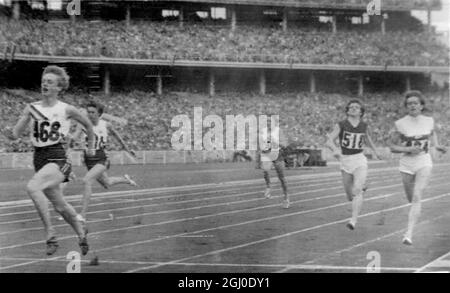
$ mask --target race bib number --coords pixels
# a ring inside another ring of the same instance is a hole
[[[366,134],[362,133],[353,133],[344,131],[342,139],[341,146],[348,149],[362,149],[363,147],[364,135]]]
[[[35,121],[34,126],[33,136],[36,140],[38,142],[42,142],[44,143],[49,141],[51,142],[55,142],[59,140],[61,136],[59,130],[61,126],[61,124],[57,121],[51,123],[47,120],[42,120],[44,121]]]
[[[99,137],[96,133],[95,135],[95,141],[94,148],[97,149],[101,149],[105,148],[105,146],[106,144],[103,136],[101,136]],[[88,138],[86,135],[86,145],[88,142]]]
[[[427,139],[415,139],[413,140],[409,140],[404,144],[408,147],[409,147],[413,146],[418,147],[424,151],[424,152],[428,152],[429,148],[429,140]]]

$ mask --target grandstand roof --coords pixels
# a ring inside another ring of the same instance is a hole
[[[175,2],[198,3],[223,4],[232,5],[244,5],[267,6],[292,7],[305,8],[334,9],[347,9],[365,10],[371,1],[372,0],[141,0],[139,1],[156,2]],[[442,6],[440,0],[381,0],[381,10],[392,11],[428,10],[427,9],[429,5],[431,10],[440,10]],[[125,0],[132,2],[136,0]],[[114,0],[103,0],[106,1],[116,1]]]

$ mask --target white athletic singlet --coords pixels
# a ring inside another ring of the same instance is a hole
[[[32,118],[31,129],[31,135],[30,135],[33,146],[38,147],[44,147],[54,145],[62,142],[65,136],[69,133],[70,127],[70,121],[66,115],[66,110],[69,105],[63,102],[59,101],[52,107],[43,107],[41,102],[30,103],[30,114]]]

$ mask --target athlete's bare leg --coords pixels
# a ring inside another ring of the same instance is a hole
[[[82,180],[83,180],[84,188],[83,201],[81,215],[82,216],[84,220],[86,220],[86,216],[88,209],[90,200],[92,193],[92,186],[95,181],[100,177],[102,173],[106,171],[107,167],[101,164],[97,164],[89,170]]]
[[[411,207],[408,218],[408,225],[407,229],[403,243],[408,244],[412,244],[412,237],[414,228],[420,216],[421,212],[421,202],[424,191],[428,184],[431,175],[432,167],[425,167],[416,172],[415,177],[414,184],[412,190],[412,198],[408,197],[409,202],[411,203]],[[411,185],[411,176],[413,175],[402,173],[402,177],[405,185],[405,180],[409,188]]]
[[[363,202],[363,197],[364,189],[366,184],[368,167],[363,166],[356,169],[352,175],[342,170],[342,176],[344,187],[348,200],[352,202],[352,216],[347,226],[348,228],[353,230],[356,226],[357,220],[361,210]]]

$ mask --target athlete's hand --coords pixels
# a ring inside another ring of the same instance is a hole
[[[421,153],[422,152],[423,152],[422,148],[421,148],[417,146],[410,146],[412,147],[408,147],[407,151],[409,154],[416,155]]]
[[[5,137],[11,140],[15,140],[18,138],[14,136],[13,131],[11,128],[8,127],[2,132]]]
[[[339,150],[336,150],[333,154],[334,157],[338,160],[340,160],[341,156],[341,154]]]
[[[383,157],[378,154],[379,153],[374,153],[373,155],[375,160],[383,160]]]
[[[435,146],[435,149],[443,154],[445,154],[447,152],[447,148],[443,146]]]
[[[86,154],[88,156],[95,156],[96,150],[94,149],[87,149]]]

